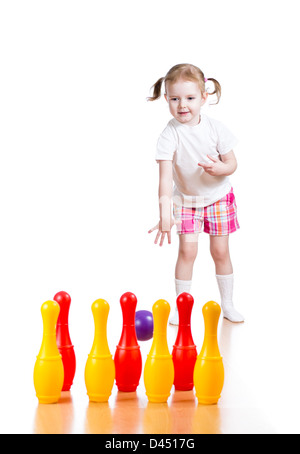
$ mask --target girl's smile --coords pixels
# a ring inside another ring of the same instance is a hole
[[[208,94],[204,93],[202,94],[198,83],[191,81],[187,81],[181,79],[173,83],[168,82],[166,85],[166,92],[165,97],[168,103],[171,114],[175,118],[180,122],[191,126],[198,125],[200,118],[200,111],[202,106],[206,101]]]

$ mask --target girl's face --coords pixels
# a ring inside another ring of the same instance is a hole
[[[200,120],[200,111],[202,106],[206,101],[208,96],[207,92],[203,93],[202,94],[198,83],[191,81],[181,79],[174,83],[166,82],[166,91],[165,98],[169,105],[170,112],[174,118],[178,120],[179,122],[190,126],[194,126],[198,124]]]

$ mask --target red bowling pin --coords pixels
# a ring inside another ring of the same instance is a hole
[[[142,358],[139,345],[138,345],[135,328],[135,313],[137,302],[137,298],[133,293],[127,292],[121,296],[120,301],[123,317],[123,327],[121,337],[114,356],[116,379],[116,384],[119,390],[119,391],[132,392],[136,390],[141,376],[142,368]]]
[[[70,338],[68,322],[69,312],[71,301],[70,295],[64,291],[60,291],[54,296],[54,300],[58,303],[60,307],[60,311],[57,323],[56,330],[56,336],[57,346],[59,351],[61,355],[64,368],[64,382],[63,386],[62,391],[67,391],[71,388],[75,374],[76,366],[76,361],[74,349]]]
[[[192,337],[191,328],[191,314],[194,302],[193,297],[188,293],[181,293],[177,299],[177,303],[179,318],[179,326],[176,340],[172,352],[175,374],[174,382],[175,390],[192,390],[194,385],[193,378],[194,369],[197,357],[197,350]]]

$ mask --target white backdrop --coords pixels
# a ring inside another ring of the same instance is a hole
[[[173,244],[158,248],[146,231],[158,221],[157,187],[158,171],[154,156],[157,138],[171,116],[164,99],[151,103],[146,101],[151,86],[176,63],[189,62],[199,66],[207,77],[215,77],[221,84],[223,93],[219,106],[205,106],[206,113],[223,121],[240,138],[236,151],[239,167],[232,179],[238,204],[241,230],[231,238],[231,250],[236,280],[236,306],[248,319],[261,318],[261,323],[272,324],[272,314],[280,313],[284,322],[278,329],[289,345],[295,342],[300,310],[298,285],[299,227],[298,175],[299,165],[299,113],[298,2],[294,0],[208,1],[192,0],[110,1],[44,0],[14,1],[3,0],[0,4],[0,141],[1,161],[0,170],[1,242],[0,251],[1,315],[0,346],[2,362],[8,373],[0,375],[2,388],[17,386],[20,373],[34,397],[32,372],[42,333],[40,305],[58,291],[65,290],[72,296],[70,320],[73,340],[79,356],[85,357],[91,345],[93,326],[90,307],[95,298],[105,298],[111,305],[109,337],[113,351],[120,333],[119,297],[126,291],[133,291],[139,299],[138,309],[150,309],[157,298],[164,298],[174,305],[174,269],[177,252],[177,238],[173,232]],[[193,292],[200,306],[210,299],[218,299],[213,264],[208,251],[208,238],[204,234],[200,239],[200,252],[195,268]],[[272,353],[272,342],[266,334],[266,343]],[[289,351],[283,343],[282,353]]]

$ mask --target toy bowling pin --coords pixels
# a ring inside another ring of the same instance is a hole
[[[62,391],[67,391],[71,388],[75,374],[76,368],[76,361],[74,349],[70,338],[68,320],[71,301],[70,295],[62,290],[54,296],[54,300],[58,303],[60,307],[60,311],[57,323],[56,330],[56,337],[58,349],[62,357],[63,364],[64,368],[64,382],[63,386]]]
[[[142,358],[139,345],[138,345],[135,328],[135,311],[137,303],[137,298],[133,293],[127,292],[121,296],[120,301],[123,317],[123,327],[121,337],[118,345],[117,346],[114,358],[116,374],[116,384],[119,391],[130,392],[136,391],[137,386],[138,386],[142,370]]]
[[[94,319],[95,329],[94,340],[90,354],[88,356],[85,369],[85,382],[88,396],[90,401],[97,402],[106,402],[110,397],[114,382],[115,376],[115,367],[113,359],[109,349],[107,338],[107,321],[110,308],[108,303],[102,299],[97,299],[92,305],[92,311]]]
[[[200,353],[197,358],[194,371],[194,381],[196,393],[196,397],[198,398],[198,403],[206,405],[216,404],[221,396],[224,382],[224,368],[222,358],[219,350],[217,337],[218,323],[221,311],[220,307],[215,301],[210,301],[204,305],[202,310],[203,314],[205,327],[204,342]]]
[[[60,309],[58,303],[54,301],[46,301],[41,308],[43,323],[43,335],[42,344],[34,368],[34,385],[38,399],[41,404],[48,404],[55,403],[59,400],[64,380],[64,370],[61,356],[58,350],[56,339],[56,324]]]
[[[144,380],[146,392],[149,402],[167,402],[174,380],[174,367],[172,357],[169,351],[167,341],[167,326],[170,310],[170,306],[168,302],[162,299],[154,304],[152,309],[154,324],[154,329],[152,346],[146,361],[144,371]]]
[[[177,304],[179,316],[179,326],[177,336],[172,353],[175,373],[174,384],[176,390],[192,390],[194,385],[193,380],[194,369],[197,356],[197,350],[192,337],[191,328],[191,314],[194,302],[193,297],[188,293],[181,293],[177,299]]]

